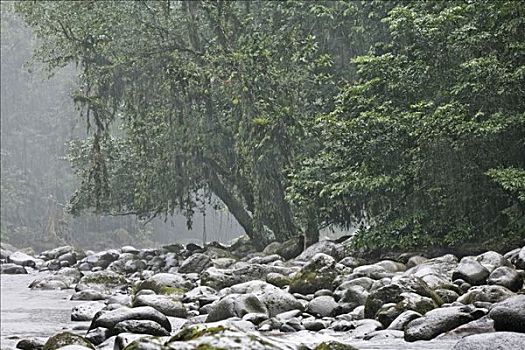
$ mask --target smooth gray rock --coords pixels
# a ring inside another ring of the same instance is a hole
[[[523,279],[521,275],[514,269],[506,266],[501,266],[494,269],[487,280],[487,283],[497,285],[503,286],[514,292],[519,291],[523,286]]]
[[[44,349],[49,350],[54,350],[62,348],[69,345],[76,345],[88,348],[89,349],[95,350],[95,347],[88,341],[83,337],[73,333],[69,332],[63,332],[56,334],[48,339],[44,345]]]
[[[511,267],[511,263],[502,255],[496,252],[492,251],[488,251],[484,253],[477,256],[476,260],[490,272],[493,272],[496,268],[504,266]]]
[[[56,259],[65,254],[75,252],[75,248],[71,246],[63,246],[42,252],[41,255],[44,259],[49,260]]]
[[[45,343],[37,339],[22,339],[16,344],[16,348],[18,349],[27,350],[42,350]]]
[[[436,293],[420,278],[413,275],[403,275],[391,280],[391,283],[372,291],[365,302],[365,318],[375,318],[377,313],[384,304],[391,303],[399,304],[399,314],[407,309],[412,309],[421,313],[428,311],[431,307],[435,307],[441,305],[442,301]],[[417,301],[413,298],[402,303],[406,299],[412,295],[403,293],[414,293],[422,297],[432,299],[434,304],[426,299]]]
[[[525,333],[525,295],[516,295],[494,305],[490,310],[489,315],[494,321],[494,326],[497,331],[508,331]]]
[[[307,312],[315,316],[324,317],[333,316],[336,311],[338,304],[332,296],[320,296],[316,297],[310,301],[306,309]]]
[[[461,325],[469,322],[475,319],[476,314],[474,307],[464,306],[462,307],[448,307],[436,309],[428,312],[422,317],[414,319],[406,325],[405,332],[405,341],[429,340],[434,338],[440,334],[451,330]]]
[[[313,318],[309,318],[302,321],[302,323],[306,330],[312,331],[316,332],[326,328],[327,327],[326,322],[323,321],[318,319]]]
[[[210,266],[212,262],[211,258],[207,255],[200,253],[195,253],[182,262],[180,266],[178,271],[181,273],[200,273]]]
[[[174,317],[185,318],[187,317],[187,311],[185,307],[179,300],[175,300],[171,297],[162,295],[141,295],[135,297],[132,303],[133,307],[140,306],[151,306],[165,315]]]
[[[442,280],[451,280],[453,272],[457,267],[459,263],[456,256],[448,254],[443,256],[431,259],[428,260],[413,267],[408,269],[403,275],[412,275],[424,279],[425,276],[433,276],[437,277]]]
[[[277,254],[281,256],[286,260],[292,259],[296,257],[302,253],[304,246],[304,242],[299,239],[294,238],[283,242],[272,242],[263,250],[263,254],[270,255]]]
[[[408,310],[403,312],[393,320],[390,324],[387,329],[392,330],[404,330],[407,324],[413,320],[422,316],[421,314],[415,311],[411,310]]]
[[[383,266],[375,264],[369,264],[367,265],[362,265],[355,268],[351,274],[352,278],[364,277],[368,277],[372,279],[377,280],[386,277],[391,277],[393,273],[386,270]]]
[[[463,295],[459,297],[457,301],[466,304],[472,304],[476,302],[485,302],[494,303],[502,301],[516,294],[504,287],[499,285],[483,285],[469,288],[468,292]]]
[[[309,261],[317,254],[322,253],[328,255],[332,257],[338,261],[344,258],[345,254],[345,249],[343,245],[329,240],[324,240],[313,244],[306,248],[300,255],[295,258],[295,260],[302,261]]]
[[[4,264],[0,264],[0,274],[27,274],[27,271],[24,266],[22,266],[12,263],[8,263]]]
[[[155,291],[158,294],[178,294],[182,295],[189,289],[193,288],[194,284],[190,281],[186,279],[182,276],[177,274],[165,273],[157,273],[152,276],[141,282],[137,286],[137,291],[140,290],[147,289]]]
[[[80,271],[75,268],[67,267],[55,272],[51,275],[40,277],[34,280],[29,286],[30,288],[35,289],[64,289],[73,288],[77,282],[81,279],[82,275]]]
[[[221,293],[226,294],[234,293],[241,294],[245,294],[250,293],[256,295],[259,300],[265,305],[268,310],[270,317],[292,310],[303,310],[303,305],[291,294],[266,282],[260,281],[250,281],[227,288],[221,291]]]
[[[421,256],[417,255],[409,258],[406,264],[407,269],[409,269],[413,267],[424,263],[429,260],[428,258]]]
[[[124,246],[121,248],[121,252],[123,253],[138,254],[140,251],[134,247],[132,246]]]
[[[371,332],[364,336],[364,340],[377,340],[396,339],[402,339],[404,336],[404,332],[401,330],[394,330],[389,329],[385,330],[380,330]]]
[[[480,318],[467,323],[460,326],[450,331],[445,333],[438,336],[437,339],[457,339],[462,338],[469,335],[485,333],[495,332],[494,323],[492,319],[487,316],[484,316]]]
[[[155,336],[167,336],[171,333],[168,331],[158,323],[154,321],[148,320],[125,320],[116,324],[111,334],[128,333],[143,334],[147,334]]]
[[[339,261],[339,264],[341,264],[347,267],[351,268],[355,268],[362,265],[366,264],[365,260],[360,258],[350,256],[344,258]]]
[[[218,290],[238,284],[255,280],[264,280],[266,275],[272,271],[269,266],[257,264],[251,264],[235,269],[218,269],[214,267],[210,267],[201,273],[201,285],[210,287]]]
[[[230,294],[212,304],[211,309],[207,317],[206,322],[215,322],[233,317],[237,317],[241,318],[245,315],[250,313],[263,314],[268,315],[268,311],[265,305],[253,294]]]
[[[343,287],[343,284],[335,291],[334,295],[340,303],[348,303],[356,307],[360,305],[364,305],[370,293],[363,287],[359,285],[344,285],[345,289],[338,289]]]
[[[90,326],[90,330],[98,327],[102,327],[110,329],[113,329],[117,323],[127,320],[150,320],[156,322],[169,332],[171,329],[171,325],[167,317],[152,307],[146,306],[141,307],[131,308],[123,307],[110,311],[98,314],[93,320]]]
[[[37,261],[34,257],[30,256],[29,255],[19,251],[18,251],[9,255],[8,260],[8,262],[10,262],[20,266],[35,267],[36,267],[36,263]]]
[[[516,350],[525,348],[525,334],[510,332],[497,332],[495,333],[488,333],[472,335],[463,338],[456,343],[452,349],[453,350]]]
[[[90,273],[81,278],[75,288],[76,291],[89,290],[94,290],[104,294],[111,294],[115,291],[127,289],[128,285],[126,278],[122,275],[110,270],[103,270]]]
[[[472,257],[464,257],[460,262],[458,266],[454,272],[453,271],[452,280],[461,279],[467,282],[472,285],[479,285],[485,282],[490,273],[488,269],[483,266],[479,261]]]
[[[82,290],[72,295],[70,300],[75,301],[94,301],[105,300],[106,296],[103,294],[99,292],[92,290]]]
[[[105,303],[94,301],[89,301],[91,302],[86,302],[76,305],[72,308],[71,317],[71,321],[91,321],[97,312],[101,310],[105,307]]]
[[[332,290],[334,287],[333,282],[338,273],[338,272],[335,266],[336,262],[334,258],[328,255],[322,253],[318,253],[292,277],[289,289],[289,293],[299,293],[305,295],[313,293],[321,289],[328,289]]]
[[[383,305],[376,314],[376,318],[384,327],[388,327],[395,319],[405,311],[410,310],[423,314],[437,307],[437,304],[430,298],[421,296],[421,295],[411,292],[404,292],[399,295],[404,299],[397,303]]]
[[[118,259],[120,255],[119,251],[118,251],[114,249],[110,249],[110,250],[103,251],[87,257],[86,260],[87,262],[96,267],[99,267],[103,269],[106,269],[110,264]]]
[[[214,301],[218,300],[219,298],[218,292],[214,289],[210,287],[204,286],[200,286],[194,288],[183,295],[182,302],[198,302],[200,306],[212,303]]]
[[[406,266],[402,263],[390,260],[383,260],[373,264],[381,267],[388,272],[393,273],[398,272],[402,272],[406,271]]]
[[[97,327],[97,328],[92,329],[86,334],[85,338],[93,344],[98,345],[102,343],[108,338],[110,337],[111,333],[109,329],[101,327]]]

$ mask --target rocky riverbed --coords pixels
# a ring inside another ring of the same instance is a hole
[[[503,254],[489,251],[479,255],[460,257],[449,254],[433,257],[407,253],[380,260],[364,259],[347,247],[345,242],[323,241],[302,252],[295,242],[273,243],[262,252],[256,252],[246,241],[240,240],[231,246],[212,243],[205,247],[175,244],[156,249],[136,249],[130,246],[95,253],[64,246],[32,256],[5,245],[0,250],[2,281],[2,349],[20,348],[25,350],[140,349],[204,350],[223,349],[314,350],[335,349],[523,349],[525,342],[525,292],[523,288],[525,261],[525,246]]]

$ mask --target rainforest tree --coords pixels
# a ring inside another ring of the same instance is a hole
[[[388,41],[371,54],[354,59],[359,75],[358,81],[345,87],[339,95],[337,105],[332,112],[318,118],[316,128],[324,146],[319,155],[305,159],[301,168],[294,173],[292,196],[295,201],[317,200],[323,219],[343,225],[363,222],[359,243],[379,247],[392,247],[460,245],[467,242],[506,238],[521,239],[525,237],[525,204],[523,195],[525,188],[525,41],[525,7],[522,2],[502,1],[455,1],[451,2],[405,2],[391,10],[385,18],[390,36]]]
[[[284,240],[306,232],[309,243],[317,241],[320,224],[317,211],[310,202],[294,205],[285,197],[289,181],[286,174],[302,156],[315,153],[318,144],[309,131],[314,117],[333,108],[333,97],[341,83],[352,76],[351,57],[367,52],[371,37],[381,31],[380,14],[387,7],[379,2],[368,3],[324,2],[135,1],[58,1],[54,2],[20,2],[17,8],[44,42],[36,55],[52,69],[74,61],[79,67],[82,87],[75,97],[91,130],[91,137],[84,142],[72,145],[71,159],[82,182],[71,203],[73,213],[90,207],[106,213],[152,216],[183,211],[190,221],[196,206],[212,193],[221,199],[251,238],[261,246],[273,240]],[[377,22],[369,32],[361,23]],[[379,9],[376,16],[367,16],[375,8]]]

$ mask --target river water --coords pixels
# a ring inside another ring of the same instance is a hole
[[[74,290],[32,290],[27,287],[37,276],[35,273],[25,275],[0,275],[0,303],[1,307],[0,324],[1,334],[0,338],[1,350],[14,349],[17,342],[23,338],[39,338],[46,339],[50,336],[66,329],[70,330],[76,326],[86,326],[87,322],[70,322],[71,308],[78,302],[68,301]]]
[[[56,333],[65,330],[86,329],[90,322],[70,322],[71,307],[80,302],[68,300],[74,291],[72,290],[50,291],[29,289],[28,285],[38,276],[44,275],[41,272],[25,275],[0,275],[0,304],[1,308],[0,321],[1,326],[0,335],[0,350],[14,350],[16,343],[22,338],[38,338],[44,340]],[[325,333],[321,334],[308,332],[282,334],[279,338],[284,342],[295,343],[318,343],[324,340],[336,340],[351,344],[359,349],[378,350],[450,350],[456,341],[420,341],[412,343],[407,343],[400,339],[391,339],[367,341],[352,340],[344,333]],[[76,330],[75,333],[84,334],[86,330]]]

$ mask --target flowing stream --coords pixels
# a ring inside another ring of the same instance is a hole
[[[1,313],[0,317],[1,331],[0,343],[2,349],[14,349],[17,342],[24,338],[39,338],[46,339],[50,336],[65,329],[71,329],[77,326],[82,327],[87,322],[78,322],[72,323],[70,319],[71,309],[77,302],[69,301],[69,297],[73,294],[74,290],[32,290],[27,287],[37,276],[37,274],[28,274],[26,275],[0,275],[1,284],[0,289]],[[38,276],[44,275],[39,272]]]
[[[27,287],[37,276],[41,276],[42,272],[25,275],[0,275],[1,285],[1,312],[0,319],[1,323],[0,350],[14,349],[18,341],[25,338],[39,338],[45,341],[50,336],[60,331],[77,329],[78,334],[84,334],[90,322],[70,322],[71,307],[80,302],[68,300],[74,291],[70,290],[32,290]],[[381,339],[369,341],[353,340],[343,332],[309,333],[300,332],[270,336],[275,339],[280,339],[285,343],[298,343],[315,344],[325,340],[336,340],[350,343],[359,349],[396,350],[423,350],[427,349],[440,350],[450,350],[457,341],[453,340],[427,342],[423,341],[408,343],[400,339]]]

